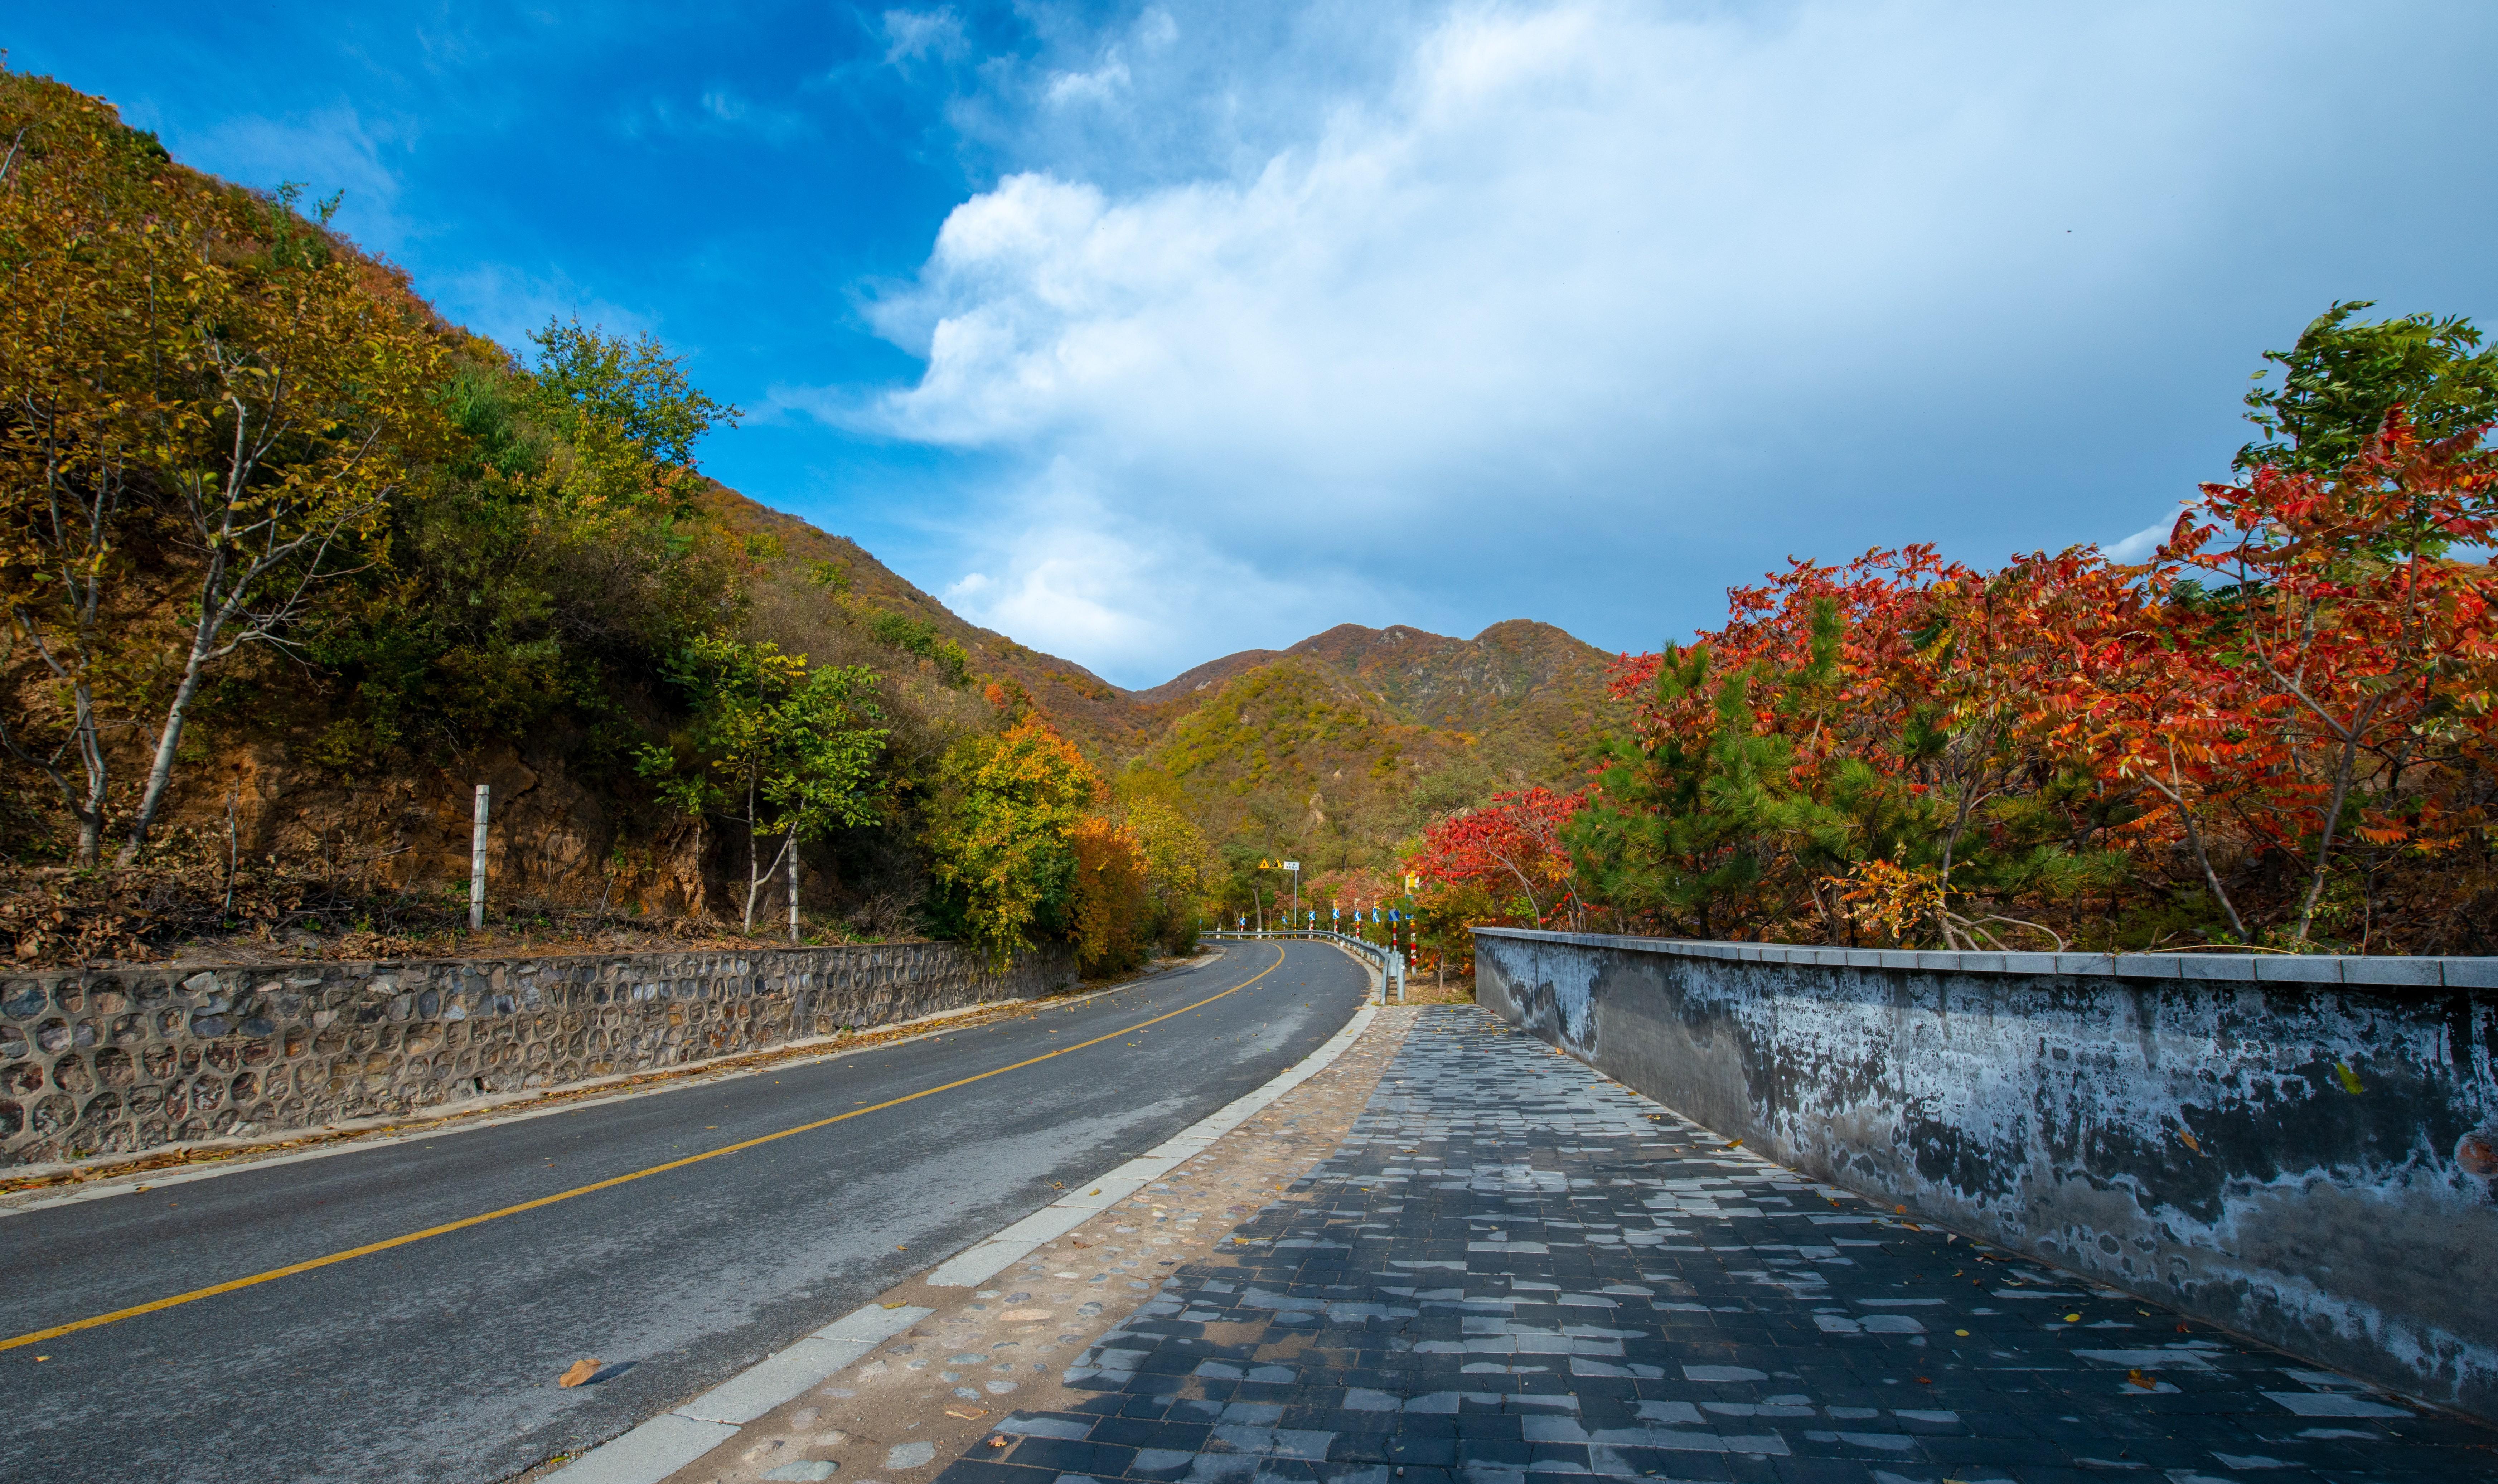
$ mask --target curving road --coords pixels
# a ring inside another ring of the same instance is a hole
[[[692,1397],[1133,1153],[1140,1152],[1296,1062],[1339,1029],[1362,999],[1364,972],[1337,950],[1314,944],[1238,943],[1198,964],[1089,1001],[915,1041],[507,1123],[0,1218],[0,1340],[406,1235],[970,1078],[1232,993],[1141,1030],[821,1128],[317,1269],[1,1352],[11,1424],[0,1432],[0,1477],[21,1484],[109,1479],[494,1481],[607,1438]],[[553,1378],[590,1355],[625,1367],[595,1387],[560,1391]]]

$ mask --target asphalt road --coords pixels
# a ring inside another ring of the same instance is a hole
[[[0,1436],[0,1476],[16,1484],[79,1481],[498,1480],[609,1437],[689,1399],[879,1294],[1254,1089],[1331,1037],[1361,1001],[1364,973],[1339,951],[1317,944],[1235,943],[1208,962],[1093,1000],[913,1042],[474,1130],[0,1218],[0,1338],[19,1335],[400,1236],[973,1076],[1158,1017],[1269,972],[1224,997],[1133,1034],[829,1126],[404,1246],[0,1353],[10,1405]],[[626,1367],[593,1387],[559,1390],[555,1376],[585,1355]]]

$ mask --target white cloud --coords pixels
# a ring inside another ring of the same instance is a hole
[[[884,61],[892,66],[926,56],[948,60],[965,52],[969,43],[960,18],[950,6],[928,11],[889,10],[883,13],[882,21],[888,47]]]
[[[450,318],[518,353],[531,353],[528,335],[555,319],[576,320],[615,335],[628,336],[657,333],[657,322],[583,287],[560,270],[540,275],[504,265],[488,264],[455,274],[440,276],[432,287],[436,300]]]
[[[2177,516],[2173,513],[2127,537],[2102,547],[2103,553],[2111,560],[2124,563],[2139,562],[2148,558],[2169,538],[2175,527]]]
[[[2036,131],[2003,115],[2057,112],[2052,78],[2068,60],[2035,55],[1972,95],[1935,101],[1889,65],[1879,21],[1816,12],[1784,36],[1751,37],[1584,4],[1532,13],[1468,12],[1424,40],[1396,95],[1379,107],[1347,107],[1307,145],[1278,153],[1250,180],[1195,182],[1118,198],[1041,173],[1018,174],[957,209],[945,226],[918,295],[884,305],[890,330],[926,320],[927,378],[888,403],[895,428],[911,435],[979,444],[1032,432],[1108,432],[1173,455],[1218,442],[1318,468],[1466,464],[1516,447],[1521,437],[1662,411],[1688,423],[1693,393],[1718,401],[1763,389],[1722,386],[1727,354],[1763,337],[1851,322],[1868,331],[1942,290],[2016,293],[2037,286],[2001,261],[2044,247],[2041,229],[2132,192],[2191,189],[2195,167],[2146,150],[2176,119],[2078,117],[2062,158],[2033,158]],[[1968,72],[1992,59],[1972,37]]]
[[[1598,642],[1652,643],[1672,629],[1654,574],[1701,567],[1691,616],[1706,619],[1713,590],[1792,552],[1942,536],[1963,513],[1916,503],[1938,482],[2001,538],[2057,547],[2104,525],[2103,480],[2058,485],[2034,447],[1988,451],[2006,473],[1973,469],[1966,446],[1989,416],[2047,451],[2061,405],[2081,395],[2165,396],[2169,386],[2128,365],[2199,331],[2287,232],[2265,194],[2335,147],[2365,148],[2343,113],[2299,106],[2298,79],[2365,65],[2370,22],[2322,10],[1803,3],[1751,12],[1561,0],[1457,6],[1423,16],[1391,46],[1345,48],[1394,65],[1329,73],[1287,45],[1262,57],[1158,10],[1026,96],[1122,104],[1122,125],[1014,171],[951,213],[916,284],[867,306],[881,332],[927,359],[918,383],[835,416],[895,437],[1006,456],[977,495],[981,529],[1011,534],[967,553],[996,584],[967,596],[996,624],[1134,678],[1354,616],[1467,626],[1517,614],[1644,626]],[[1369,575],[1304,576],[1312,548],[1393,553]],[[1228,168],[1202,142],[1232,127],[1257,136]],[[2169,325],[2144,305],[2186,300]]]
[[[1133,79],[1126,62],[1114,51],[1098,67],[1090,71],[1077,73],[1058,73],[1051,78],[1045,96],[1052,105],[1105,101],[1124,91]]]
[[[337,193],[342,197],[334,224],[368,250],[393,254],[402,249],[411,227],[399,211],[400,182],[382,155],[401,143],[391,127],[374,125],[350,108],[340,107],[284,119],[250,114],[232,118],[202,134],[181,136],[171,144],[182,160],[242,184],[269,190],[290,181],[305,186],[304,207]]]
[[[817,132],[810,120],[798,111],[756,104],[725,87],[708,89],[701,100],[704,111],[724,125],[753,134],[777,145],[814,137]]]
[[[773,145],[784,146],[815,138],[818,130],[801,111],[759,104],[729,86],[714,85],[700,91],[690,108],[671,96],[653,96],[621,115],[616,125],[628,140],[654,136],[676,139],[705,140],[732,134],[755,137]]]
[[[1337,553],[1322,543],[1310,543],[1290,573],[1267,572],[1183,529],[1128,530],[1120,514],[1100,501],[1087,471],[1061,460],[1035,473],[1008,501],[1017,519],[1004,523],[975,518],[954,530],[955,546],[972,569],[943,589],[945,602],[968,618],[1044,650],[1071,655],[1122,684],[1144,685],[1168,677],[1171,655],[1199,643],[1208,619],[1225,627],[1306,624],[1319,613],[1341,613],[1348,596],[1360,606],[1355,616],[1381,624],[1394,619],[1361,599]]]

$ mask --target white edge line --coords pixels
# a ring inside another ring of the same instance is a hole
[[[320,1148],[253,1159],[247,1147],[238,1149],[221,1161],[79,1184],[59,1193],[17,1204],[0,1204],[0,1219],[66,1206],[237,1174],[450,1136],[766,1073],[808,1058],[802,1054],[815,1045],[824,1049],[817,1062],[889,1049],[952,1031],[939,1024],[919,1033],[846,1049],[838,1047],[842,1034],[804,1038],[715,1059],[726,1060],[780,1052],[800,1052],[766,1065],[706,1072],[702,1061],[614,1076],[617,1081],[657,1070],[681,1073],[662,1086],[624,1089],[604,1096],[573,1099],[484,1117],[462,1118],[456,1107],[443,1110],[444,1126],[342,1139]],[[1050,1009],[1070,1008],[1209,964],[1194,963],[1076,996],[991,1001],[870,1029],[888,1029],[921,1021],[956,1018],[1006,1005],[1045,1003]],[[543,1089],[551,1093],[593,1085],[603,1078]],[[307,1129],[288,1131],[292,1137],[322,1130]]]

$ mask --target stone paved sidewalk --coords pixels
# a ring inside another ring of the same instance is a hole
[[[1237,1227],[1337,1152],[1369,1102],[1374,1084],[1393,1058],[1417,1011],[1393,1006],[1378,1010],[1368,1029],[1333,1062],[1160,1181],[1008,1268],[981,1289],[932,1286],[919,1278],[879,1295],[881,1305],[925,1315],[858,1363],[740,1429],[735,1437],[673,1474],[670,1484],[757,1484],[835,1479],[854,1484],[922,1484],[966,1447],[975,1447],[1009,1406],[1068,1409],[1091,1395],[1063,1385],[1068,1359],[1128,1321],[1171,1272],[1230,1243]],[[514,1483],[544,1477],[568,1461],[558,1460]]]
[[[1062,1378],[1074,1402],[1009,1416],[940,1476],[938,1484],[1073,1484],[1117,1478],[1173,1484],[1514,1484],[1592,1475],[1643,1480],[2045,1481],[2135,1477],[2174,1482],[2498,1478],[2498,1432],[2389,1397],[2109,1289],[1900,1217],[1737,1149],[1473,1009],[1425,1009],[1341,1149],[1217,1255],[1182,1266],[1152,1302],[1089,1346]]]

